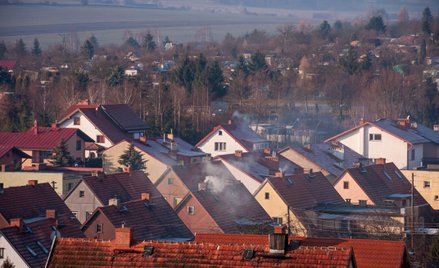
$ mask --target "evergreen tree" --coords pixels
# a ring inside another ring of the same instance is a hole
[[[429,35],[433,32],[432,31],[433,18],[430,10],[429,7],[426,7],[423,12],[422,23],[422,30],[425,34]]]
[[[209,65],[207,74],[208,86],[211,93],[211,99],[216,99],[222,97],[227,93],[226,89],[223,84],[224,80],[224,78],[222,70],[218,61],[214,61],[213,63]]]
[[[143,160],[141,153],[136,150],[133,143],[131,143],[129,147],[123,152],[125,153],[121,155],[119,160],[118,163],[126,167],[130,167],[133,170],[143,170],[147,167],[145,167],[146,160]]]
[[[254,73],[261,70],[265,70],[268,68],[267,64],[265,60],[265,56],[266,55],[262,54],[258,49],[257,52],[251,56],[250,70]]]
[[[86,40],[81,47],[81,54],[88,59],[91,59],[93,57],[94,53],[94,49],[93,44],[89,41],[91,40]]]
[[[140,46],[136,39],[132,38],[134,37],[129,37],[124,44],[125,47],[136,48],[140,48]]]
[[[343,29],[343,25],[341,21],[340,20],[336,20],[333,27],[334,27],[335,30],[340,31]]]
[[[7,259],[6,257],[6,259],[3,263],[1,267],[2,268],[15,268],[15,266],[8,257]]]
[[[108,78],[108,82],[107,80],[109,86],[113,87],[117,86],[122,85],[122,84],[124,80],[124,69],[120,66],[115,66],[111,71],[110,77]]]
[[[20,37],[20,39],[16,41],[16,43],[14,47],[14,51],[17,55],[18,56],[22,56],[26,54],[26,46],[23,40]]]
[[[328,21],[324,20],[320,25],[319,33],[320,35],[323,39],[327,39],[328,38],[331,31],[331,27]]]
[[[374,30],[378,33],[383,33],[386,31],[386,27],[384,24],[384,22],[381,16],[374,16],[368,21],[370,22],[366,25],[366,29],[370,30]]]
[[[0,66],[0,89],[4,88],[5,90],[12,87],[14,84],[14,80],[12,76],[8,71],[7,69]]]
[[[358,56],[356,51],[351,47],[350,49],[349,47],[348,53],[344,55],[340,58],[339,62],[340,64],[349,75],[352,75],[358,73],[360,69],[360,65],[358,62]]]
[[[40,56],[42,51],[41,50],[39,42],[40,41],[36,38],[35,38],[33,43],[33,47],[31,52],[32,54],[32,55],[36,56]]]
[[[60,143],[57,147],[53,149],[51,159],[50,157],[50,162],[53,166],[58,167],[70,166],[73,162],[73,158],[70,156],[70,152],[68,151],[66,142],[65,142],[63,138]]]
[[[156,49],[157,45],[155,41],[154,40],[153,36],[148,32],[145,37],[144,37],[142,46],[148,50],[148,51],[152,51]]]
[[[424,38],[421,43],[420,50],[420,54],[419,63],[422,64],[424,63],[426,56],[426,42]]]
[[[0,59],[3,59],[4,58],[7,51],[7,48],[4,42],[0,42]]]
[[[97,39],[95,35],[92,35],[89,39],[89,40],[93,46],[94,50],[96,50],[99,46],[98,40]]]

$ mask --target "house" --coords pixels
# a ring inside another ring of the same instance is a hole
[[[74,218],[72,213],[48,183],[39,184],[36,180],[30,180],[27,186],[4,188],[0,185],[0,251],[2,258],[0,258],[0,266],[7,259],[11,260],[16,267],[44,267],[54,236],[77,237],[84,237],[81,231],[79,222]]]
[[[261,152],[242,153],[244,152],[236,150],[234,154],[222,155],[217,156],[233,176],[244,184],[250,193],[254,193],[265,179],[268,176],[273,175],[280,170],[287,174],[293,174],[297,172],[301,172],[302,169],[287,159],[268,148]]]
[[[297,245],[291,248],[287,246],[288,238],[286,234],[276,232],[270,235],[270,243],[259,244],[247,243],[232,243],[228,244],[189,242],[168,242],[146,241],[140,242],[131,240],[132,230],[127,228],[119,228],[115,240],[109,241],[74,239],[58,238],[51,249],[47,267],[81,267],[92,265],[127,267],[227,267],[320,267],[324,268],[335,267],[357,267],[354,252],[350,246],[341,247],[323,246],[318,247]],[[398,252],[399,247],[390,252]]]
[[[357,267],[364,268],[369,268],[410,267],[409,256],[403,241],[374,240],[366,239],[348,239],[332,238],[308,237],[288,236],[289,243],[296,241],[293,243],[300,243],[300,247],[331,247],[335,249],[340,248],[352,248]],[[268,248],[270,238],[266,235],[253,235],[231,234],[197,234],[194,241],[198,243],[209,243],[221,246],[226,245],[246,244],[247,245],[264,245]]]
[[[138,241],[154,239],[155,240],[191,240],[193,237],[190,231],[176,214],[167,202],[155,188],[153,184],[148,180],[144,189],[148,188],[148,192],[143,192],[140,196],[124,203],[117,197],[110,199],[108,205],[97,208],[91,216],[83,223],[82,230],[87,237],[103,239],[115,239],[115,229],[124,226],[134,228],[133,238]]]
[[[333,141],[337,141],[348,147],[367,158],[375,159],[380,158],[386,158],[389,162],[393,162],[399,169],[415,169],[426,164],[426,160],[439,159],[439,133],[432,130],[421,124],[411,121],[409,117],[406,119],[399,119],[395,120],[385,119],[381,119],[371,122],[362,122],[357,126],[326,140],[325,142]]]
[[[401,170],[400,172],[411,182],[412,178],[414,183],[414,187],[419,194],[425,199],[434,210],[439,210],[439,171],[435,170]]]
[[[236,180],[220,161],[213,161],[184,166],[178,166],[174,167],[156,182],[156,187],[174,208],[180,218],[193,233],[205,232],[216,233],[259,233],[264,230],[271,221],[270,217],[267,214],[248,191],[242,183]]]
[[[0,172],[12,171],[19,170],[21,169],[21,165],[22,159],[29,159],[32,157],[27,154],[23,152],[15,147],[11,145],[0,145]]]
[[[219,125],[217,126],[201,140],[195,145],[198,148],[202,151],[207,153],[214,157],[218,155],[231,154],[238,150],[245,152],[261,151],[264,149],[269,147],[269,142],[266,140],[260,137],[247,126],[240,124],[235,124],[230,121],[228,125]]]
[[[277,222],[282,224],[286,224],[290,226],[290,233],[295,235],[306,236],[310,233],[312,226],[317,223],[308,220],[315,217],[315,213],[312,209],[322,203],[327,204],[332,203],[341,205],[344,201],[321,172],[315,172],[308,174],[304,174],[286,175],[279,171],[275,176],[267,177],[265,180],[254,194],[254,197],[270,216]]]
[[[77,128],[81,130],[89,136],[96,140],[96,143],[101,146],[107,148],[125,139],[129,140],[138,139],[143,136],[148,127],[138,115],[126,104],[119,104],[103,105],[89,104],[86,100],[68,108],[64,113],[59,121],[59,126],[66,128]]]
[[[91,176],[85,177],[65,196],[64,201],[81,223],[84,223],[93,213],[98,207],[108,206],[110,200],[116,197],[123,203],[132,200],[136,200],[141,198],[142,193],[147,193],[151,191],[151,186],[147,177],[142,171],[131,171],[127,168],[126,172],[107,175]]]
[[[35,120],[34,126],[25,132],[18,133],[0,132],[0,145],[4,145],[13,146],[19,149],[25,153],[33,157],[30,159],[25,159],[22,163],[23,168],[28,167],[37,167],[49,163],[49,159],[52,154],[53,149],[58,146],[63,139],[67,145],[67,149],[72,157],[74,159],[83,161],[85,158],[85,142],[90,142],[94,140],[78,129],[61,128],[54,124],[50,127],[39,127]]]
[[[307,144],[303,147],[286,147],[277,153],[307,171],[312,170],[316,172],[322,172],[331,183],[342,173],[344,169],[352,167],[354,162],[363,161],[365,165],[369,161],[348,147],[338,142],[329,142],[331,143],[311,144]]]
[[[17,61],[15,60],[0,60],[0,67],[2,67],[6,69],[9,73],[12,73],[14,68],[15,68]]]
[[[167,169],[175,165],[185,165],[203,162],[209,159],[207,154],[196,149],[191,145],[183,140],[170,134],[169,134],[163,138],[142,138],[138,141],[133,141],[134,148],[141,154],[143,159],[145,162],[146,171],[150,180],[154,183],[162,176]],[[128,148],[131,144],[131,142],[124,140],[103,151],[103,166],[106,173],[110,173],[119,172],[117,171],[124,167],[118,162],[121,156]]]

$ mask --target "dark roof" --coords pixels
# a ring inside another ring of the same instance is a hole
[[[306,158],[310,161],[319,166],[336,177],[340,175],[344,170],[344,169],[352,167],[354,162],[360,161],[358,160],[364,157],[357,153],[348,147],[344,145],[340,144],[336,145],[329,143],[323,143],[319,144],[314,144],[310,145],[310,150],[303,147],[287,147],[278,152],[280,154],[287,150],[293,150],[300,154]],[[342,154],[337,155],[336,151],[340,152],[343,151]]]
[[[301,241],[301,246],[308,247],[317,247],[352,248],[357,266],[361,268],[371,268],[408,267],[408,256],[405,247],[404,241],[373,240],[359,239],[320,238],[312,237],[300,237],[290,236],[288,241]],[[268,245],[268,235],[249,235],[227,234],[197,234],[195,238],[195,242],[204,243],[210,243],[218,245],[232,245],[236,244],[249,245]]]
[[[117,125],[123,129],[128,132],[134,130],[144,130],[149,128],[142,119],[135,113],[133,111],[127,104],[112,104],[110,105],[103,105],[101,106],[103,110]]]
[[[94,218],[99,214],[105,215],[114,227],[118,228],[124,225],[127,227],[133,227],[134,231],[134,240],[139,241],[151,239],[158,239],[162,240],[179,238],[182,239],[192,239],[192,234],[190,231],[177,215],[174,210],[170,207],[168,203],[160,194],[156,189],[150,195],[149,201],[145,200],[136,200],[123,203],[119,208],[113,205],[99,208],[91,218],[84,224],[83,229],[84,230],[92,223]]]
[[[322,203],[344,203],[344,200],[321,172],[314,172],[312,175],[308,174],[304,174],[286,175],[282,178],[276,177],[269,177],[266,181],[271,184],[274,189],[292,210],[299,209],[308,209],[316,206]]]
[[[147,241],[134,245],[124,250],[115,250],[111,241],[100,241],[76,239],[57,239],[47,267],[80,267],[98,265],[103,266],[132,267],[312,267],[320,267],[324,268],[331,267],[348,267],[351,262],[355,263],[352,248],[316,247],[301,246],[295,250],[287,250],[284,258],[276,258],[270,257],[267,247],[263,245],[256,245],[251,247],[242,244],[224,245],[219,246],[211,243],[190,243],[186,242],[170,243]],[[254,253],[252,258],[247,260],[242,257],[245,249],[251,249]],[[152,245],[153,249],[151,256],[142,256],[144,248]]]
[[[30,149],[51,150],[59,145],[62,139],[66,141],[76,134],[80,137],[87,142],[93,142],[93,140],[80,130],[73,128],[35,127],[33,127],[24,132],[19,133],[5,132],[0,132],[0,144],[5,145],[12,145],[18,148],[23,149]]]
[[[358,168],[348,168],[333,184],[335,185],[338,181],[342,179],[345,173],[349,173],[352,177],[369,197],[376,205],[385,205],[385,200],[389,199],[390,195],[395,194],[411,194],[411,184],[393,163],[386,163],[384,164],[376,164]],[[424,198],[420,195],[416,189],[414,189],[415,193],[414,202],[416,206],[420,205],[427,204]]]
[[[28,219],[40,217],[46,217],[46,209],[54,209],[59,216],[65,215],[74,217],[70,210],[63,201],[48,183],[44,183],[33,186],[29,185],[25,186],[13,187],[5,188],[2,194],[0,192],[0,213],[8,222],[13,218],[17,218]]]
[[[85,183],[94,194],[97,199],[101,201],[102,204],[107,205],[109,200],[115,197],[119,198],[121,202],[127,202],[127,201],[140,199],[142,193],[150,192],[154,191],[154,187],[143,171],[134,171],[130,173],[118,173],[106,175],[92,176],[83,178],[82,182]]]
[[[11,151],[15,154],[21,157],[22,158],[32,158],[32,157],[22,151],[18,149],[12,145],[0,145],[0,158],[1,158],[6,154]]]
[[[15,67],[16,63],[16,60],[0,60],[0,66],[1,66],[7,69],[7,70],[11,70]]]

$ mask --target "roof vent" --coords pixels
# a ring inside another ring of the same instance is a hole
[[[254,257],[255,253],[254,250],[250,249],[245,249],[243,253],[242,258],[244,260],[250,260]]]
[[[142,253],[143,258],[144,257],[147,257],[152,255],[154,251],[154,247],[152,246],[144,246]]]
[[[128,208],[126,206],[122,206],[119,210],[121,212],[128,212]]]

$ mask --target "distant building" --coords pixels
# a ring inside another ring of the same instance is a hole
[[[414,182],[414,187],[419,194],[425,199],[434,210],[439,210],[439,170],[401,170],[401,172],[408,180],[411,184],[412,177]]]

